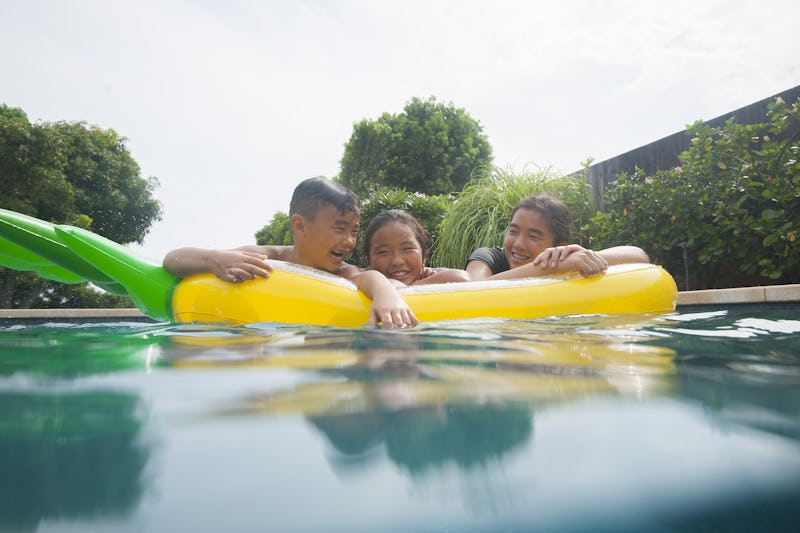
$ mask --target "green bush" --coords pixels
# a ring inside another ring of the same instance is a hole
[[[744,125],[729,119],[721,128],[697,122],[686,130],[691,137],[691,147],[680,156],[680,166],[648,176],[642,171],[617,176],[605,193],[605,212],[597,214],[586,227],[596,248],[622,243],[638,244],[647,251],[652,261],[661,264],[681,282],[687,265],[692,289],[800,282],[800,250],[797,239],[800,228],[800,166],[798,162],[800,129],[800,100],[789,107],[780,98],[769,106],[766,123]]]
[[[86,283],[71,285],[61,283],[46,285],[39,295],[39,299],[33,303],[32,308],[93,308],[97,309],[112,308],[132,308],[136,306],[129,296],[116,295],[93,288]]]
[[[255,234],[257,245],[291,245],[293,241],[288,214],[284,212],[279,211],[273,217],[267,225],[266,225]]]
[[[484,246],[501,245],[511,212],[515,204],[524,197],[535,194],[549,194],[558,198],[568,206],[572,214],[575,227],[572,242],[584,243],[582,227],[594,213],[590,185],[580,178],[556,176],[550,169],[531,171],[526,168],[519,173],[509,168],[490,167],[474,179],[457,196],[448,210],[441,225],[439,245],[434,249],[432,265],[454,268],[464,268],[467,258],[477,248]]]

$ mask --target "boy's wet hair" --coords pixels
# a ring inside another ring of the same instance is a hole
[[[553,235],[555,244],[568,243],[572,225],[572,218],[568,208],[565,204],[553,196],[547,195],[532,195],[522,199],[516,204],[511,213],[510,219],[513,219],[515,213],[520,209],[525,209],[540,212],[545,219],[549,228]]]
[[[370,222],[364,233],[362,249],[362,258],[369,265],[369,251],[372,238],[377,230],[391,223],[399,223],[404,225],[410,229],[414,235],[422,251],[423,264],[426,260],[428,251],[429,237],[425,229],[414,216],[405,211],[398,209],[391,209],[382,212],[375,216]]]
[[[289,216],[297,213],[311,220],[315,218],[316,213],[327,205],[332,205],[343,214],[352,212],[360,215],[359,199],[350,189],[332,180],[320,176],[303,180],[294,190],[290,203]]]

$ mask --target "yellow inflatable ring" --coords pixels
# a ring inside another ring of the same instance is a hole
[[[510,281],[488,281],[418,286],[400,290],[401,295],[413,310],[419,320],[423,322],[487,317],[517,319],[584,314],[617,314],[667,312],[674,311],[677,299],[677,287],[671,276],[659,266],[645,264],[613,265],[605,274],[589,278],[574,276],[554,278],[532,278]],[[258,322],[267,322],[347,327],[358,327],[367,323],[371,301],[350,282],[328,273],[271,260],[275,269],[267,279],[260,278],[237,284],[224,282],[209,274],[195,276],[182,280],[175,289],[172,300],[172,310],[175,320],[182,322],[229,322],[242,324]]]

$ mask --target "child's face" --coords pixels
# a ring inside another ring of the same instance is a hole
[[[303,226],[301,232],[295,231],[295,248],[298,263],[304,265],[334,273],[340,270],[345,259],[355,247],[359,220],[359,215],[354,212],[341,213],[338,208],[331,205],[326,205],[317,212],[313,220],[302,217]]]
[[[373,233],[368,252],[369,268],[379,271],[388,278],[398,280],[409,285],[418,279],[424,267],[421,247],[412,230],[404,224],[393,222],[382,227]]]
[[[504,252],[511,269],[518,267],[531,262],[544,250],[555,245],[553,235],[545,218],[539,211],[527,209],[518,209],[510,222],[504,237]]]

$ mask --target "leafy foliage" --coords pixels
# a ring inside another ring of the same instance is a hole
[[[49,126],[55,130],[61,138],[65,161],[62,172],[74,192],[74,204],[70,208],[73,217],[84,215],[90,219],[92,231],[122,244],[135,242],[141,243],[153,222],[161,219],[161,204],[152,196],[159,183],[154,177],[144,178],[140,176],[140,168],[125,146],[125,140],[112,129],[103,129],[80,122],[59,122]]]
[[[142,242],[151,224],[161,218],[161,205],[152,195],[159,182],[154,177],[142,178],[138,165],[126,148],[124,139],[111,129],[104,129],[81,122],[31,123],[21,109],[0,105],[0,188],[3,192],[0,207],[59,224],[70,224],[91,230],[119,243]],[[25,281],[27,276],[0,268],[0,307],[29,307],[42,297],[44,289],[57,290],[53,282]]]
[[[459,194],[445,216],[440,231],[440,242],[435,251],[432,263],[452,268],[464,268],[467,258],[476,248],[501,244],[509,219],[511,211],[518,201],[527,196],[535,194],[549,194],[558,198],[566,204],[572,214],[576,231],[573,241],[583,242],[582,225],[594,214],[590,187],[584,180],[573,177],[563,177],[552,174],[550,169],[532,171],[525,169],[518,173],[511,169],[493,167],[481,177],[475,179]]]
[[[124,139],[111,129],[106,130],[80,122],[30,123],[22,110],[0,104],[0,185],[4,193],[0,203],[2,207],[52,222],[79,225],[120,243],[142,242],[151,224],[161,218],[161,205],[152,195],[158,184],[156,178],[141,178],[139,167],[126,148]]]
[[[100,309],[109,308],[130,308],[135,306],[130,297],[113,294],[93,288],[87,284],[80,284],[72,285],[51,283],[47,285],[33,304],[34,308],[96,308]]]
[[[270,222],[255,234],[257,244],[262,245],[291,245],[293,242],[288,213],[278,211],[273,217]]]
[[[680,155],[680,167],[646,176],[642,171],[618,176],[605,194],[606,212],[597,214],[589,228],[598,247],[623,242],[637,243],[649,253],[653,261],[661,264],[679,279],[684,271],[683,253],[685,248],[693,288],[713,288],[775,283],[800,283],[800,162],[800,100],[789,106],[778,98],[769,108],[766,123],[742,125],[731,119],[719,128],[696,122],[686,132],[692,136],[690,149]]]
[[[355,124],[341,161],[341,170],[338,180],[362,197],[367,197],[377,186],[392,187],[434,195],[451,193],[460,190],[471,178],[475,169],[489,165],[492,159],[492,150],[480,124],[469,116],[464,109],[437,102],[434,97],[424,100],[415,97],[408,102],[402,113],[395,115],[385,113],[376,120],[363,120]]]

